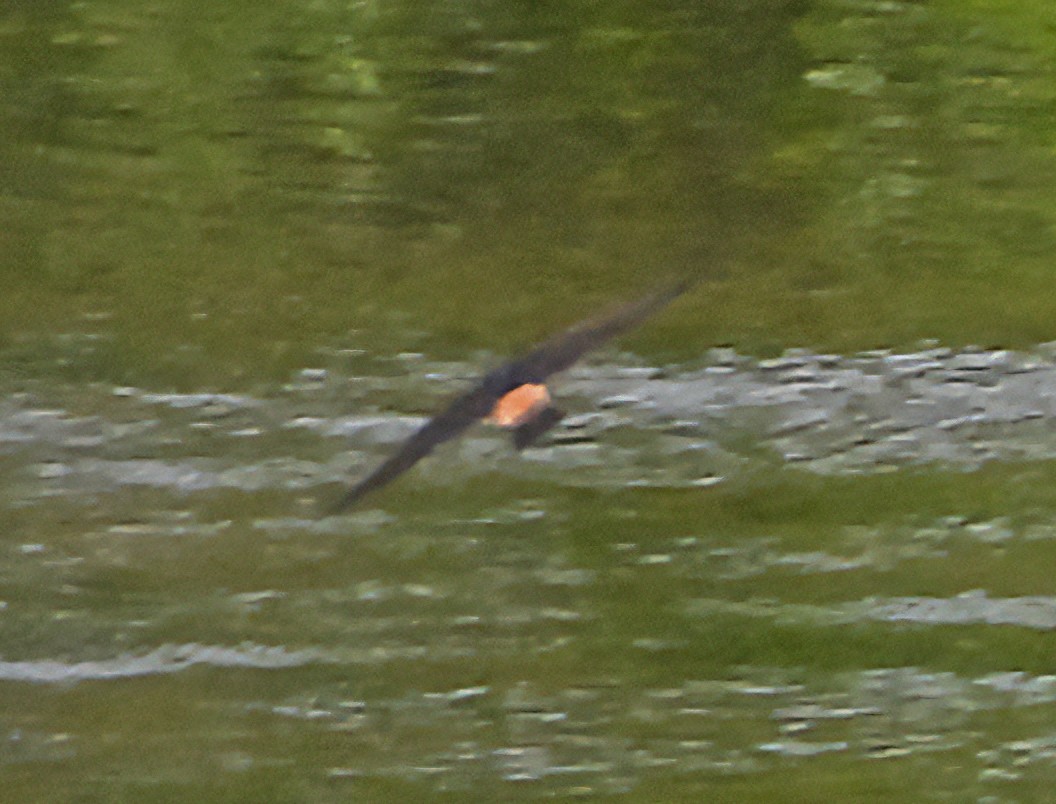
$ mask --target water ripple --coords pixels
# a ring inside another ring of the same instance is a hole
[[[65,683],[93,680],[107,680],[178,672],[199,665],[228,668],[281,669],[333,661],[320,651],[312,649],[292,650],[277,646],[267,646],[249,643],[235,647],[190,643],[181,645],[165,644],[148,653],[139,655],[123,654],[112,659],[74,662],[47,659],[28,661],[0,661],[0,680],[40,683]]]

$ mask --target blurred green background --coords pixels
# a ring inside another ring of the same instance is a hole
[[[797,348],[836,353],[966,346],[1031,350],[1056,339],[1053,254],[1056,236],[1056,7],[1039,0],[662,0],[655,2],[188,0],[0,0],[0,774],[11,801],[219,801],[474,800],[625,796],[644,801],[1046,801],[1056,783],[1051,620],[1056,471],[1051,460],[877,466],[863,475],[816,476],[785,461],[764,429],[684,435],[634,421],[586,446],[587,459],[522,460],[475,435],[421,466],[351,517],[322,517],[308,503],[381,457],[394,439],[321,435],[305,423],[429,413],[471,373],[572,323],[682,276],[702,283],[618,346],[648,364],[698,368],[713,345],[764,358]],[[731,469],[714,484],[656,482],[655,456],[690,466],[702,454]],[[1039,385],[1038,452],[1045,456],[1052,415]],[[880,616],[897,606],[939,612],[914,620]],[[223,391],[245,396],[170,396],[166,393]]]

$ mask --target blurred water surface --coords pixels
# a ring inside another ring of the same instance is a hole
[[[0,771],[10,800],[490,800],[580,795],[655,800],[1045,800],[1056,778],[1056,679],[1052,664],[1056,382],[1052,276],[1056,30],[1047,4],[771,0],[643,3],[343,2],[6,2],[0,3],[0,419]],[[570,417],[546,444],[518,455],[496,434],[476,429],[346,516],[324,513],[344,482],[370,467],[488,366],[573,322],[687,274],[702,283],[668,310],[556,384]]]

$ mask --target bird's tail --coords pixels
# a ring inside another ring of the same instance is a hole
[[[513,432],[513,441],[515,448],[519,451],[531,446],[538,438],[564,418],[564,412],[552,406],[548,406],[532,419],[516,427]]]

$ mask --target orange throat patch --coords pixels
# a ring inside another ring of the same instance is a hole
[[[506,428],[515,428],[533,419],[541,412],[547,408],[550,402],[550,396],[545,385],[529,383],[513,389],[498,400],[487,419],[488,422]]]

